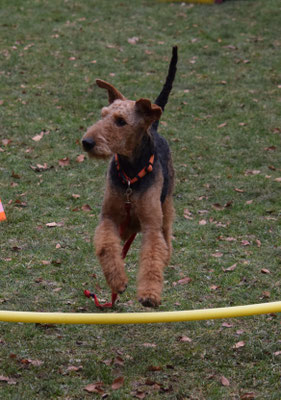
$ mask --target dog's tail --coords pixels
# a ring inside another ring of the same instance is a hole
[[[172,85],[176,74],[177,69],[176,67],[178,59],[178,51],[177,46],[174,46],[172,50],[172,56],[169,67],[168,74],[166,78],[166,80],[161,92],[155,101],[155,104],[161,107],[163,111],[168,101],[169,95],[172,89]],[[153,129],[157,130],[158,125],[160,121],[155,121],[152,125]]]

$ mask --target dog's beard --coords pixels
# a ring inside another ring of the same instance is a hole
[[[87,152],[89,157],[92,158],[102,159],[106,159],[110,158],[113,154],[112,152],[107,145],[103,144],[99,145],[96,145],[93,149],[88,152]]]

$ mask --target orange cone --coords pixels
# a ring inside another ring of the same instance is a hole
[[[3,221],[7,220],[6,219],[6,216],[4,210],[1,200],[0,198],[0,222]]]

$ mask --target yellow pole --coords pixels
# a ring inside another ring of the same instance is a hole
[[[161,312],[120,313],[62,313],[56,312],[52,313],[44,312],[31,312],[9,311],[0,311],[0,321],[9,322],[37,323],[56,324],[133,324],[160,323],[188,321],[229,318],[249,316],[255,315],[281,312],[281,301],[241,306],[193,310],[183,311]]]

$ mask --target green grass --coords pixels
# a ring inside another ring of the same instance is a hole
[[[110,294],[94,254],[92,240],[102,201],[106,163],[86,160],[80,164],[75,160],[82,152],[79,142],[87,127],[97,119],[107,96],[94,85],[95,78],[107,79],[129,98],[147,97],[154,99],[158,94],[166,74],[172,46],[177,44],[179,48],[178,72],[171,97],[162,120],[161,131],[171,145],[177,177],[175,193],[176,219],[174,227],[174,252],[171,265],[165,272],[165,287],[160,311],[193,309],[256,303],[280,300],[281,273],[280,182],[281,83],[280,74],[280,4],[278,0],[230,1],[214,6],[164,3],[159,1],[90,1],[2,0],[0,27],[0,194],[8,220],[0,225],[0,303],[3,310],[95,312],[93,304],[83,296],[84,288],[97,289],[100,298],[109,298]],[[9,382],[0,381],[0,397],[4,399],[79,399],[101,398],[102,394],[85,392],[84,388],[91,383],[103,382],[102,390],[112,399],[129,399],[133,398],[191,400],[243,399],[280,400],[280,315],[267,315],[240,319],[152,325],[112,326],[0,324],[0,376],[9,378]],[[116,307],[116,312],[137,312],[143,310],[136,300],[135,283],[140,238],[137,238],[127,258],[129,286]],[[124,383],[117,391],[111,388],[114,378],[124,376]],[[187,275],[193,279],[187,286],[172,284]],[[69,165],[59,166],[59,159],[69,158]],[[31,139],[43,131],[44,135],[38,143]],[[87,203],[93,208],[89,213],[81,210]],[[135,46],[127,41],[132,37],[139,38]],[[231,272],[223,272],[235,263],[237,267]],[[191,342],[179,341],[182,336],[190,337]],[[47,228],[49,222],[57,222],[57,227]],[[222,384],[222,377],[228,378],[229,386]],[[48,166],[42,170],[35,167],[44,163]],[[244,342],[244,346],[234,349],[237,342]],[[72,372],[70,366],[81,367]]]

